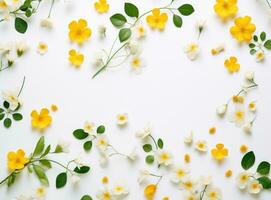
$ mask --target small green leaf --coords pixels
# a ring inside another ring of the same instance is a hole
[[[6,118],[4,121],[4,125],[6,128],[10,128],[12,124],[12,122],[10,118]]]
[[[10,105],[9,102],[5,101],[3,103],[4,108],[9,109]]]
[[[269,50],[271,50],[271,40],[267,40],[264,44],[264,47]]]
[[[127,19],[122,14],[118,13],[110,17],[110,20],[113,25],[119,28],[123,26],[127,21]]]
[[[61,173],[56,177],[56,188],[61,188],[65,186],[67,182],[67,173],[65,172]]]
[[[182,18],[179,16],[175,14],[173,16],[173,22],[176,27],[181,28],[183,23]]]
[[[86,151],[90,151],[92,147],[92,141],[88,141],[86,142],[85,142],[83,146]]]
[[[145,152],[149,152],[152,151],[152,146],[149,144],[145,144],[144,146],[143,144],[143,149]]]
[[[148,164],[152,164],[154,161],[154,156],[150,155],[148,155],[147,157],[146,155],[145,162]]]
[[[134,4],[130,3],[125,3],[124,9],[126,14],[131,17],[136,17],[137,19],[139,15],[139,11],[138,9]]]
[[[270,171],[270,163],[266,161],[264,161],[260,163],[257,169],[257,172],[262,175],[268,175]]]
[[[7,183],[8,187],[10,187],[15,181],[17,175],[15,173],[11,173],[13,174],[8,178]]]
[[[49,169],[52,168],[51,162],[49,160],[43,159],[39,161],[41,164]]]
[[[120,30],[119,33],[119,38],[120,42],[123,42],[127,40],[131,37],[132,34],[131,29],[127,28],[124,28]]]
[[[54,151],[54,153],[62,153],[63,151],[62,146],[61,145],[57,145]]]
[[[1,114],[0,115],[0,122],[5,116],[5,114],[3,113]]]
[[[258,36],[254,35],[253,38],[253,39],[256,43],[258,40]]]
[[[47,154],[48,156],[49,151],[50,153],[51,147],[52,146],[48,145],[45,150],[44,153],[40,156],[41,158],[46,156]]]
[[[3,113],[4,111],[4,109],[0,108],[0,113]]]
[[[79,174],[84,174],[89,172],[90,168],[91,167],[85,166],[80,166],[82,167],[77,167],[74,169],[74,173],[75,172]]]
[[[266,37],[266,33],[264,32],[263,31],[260,35],[260,39],[263,41],[265,41]]]
[[[254,55],[257,51],[255,49],[251,49],[250,52],[251,55]]]
[[[191,15],[194,11],[194,9],[192,5],[189,4],[185,4],[181,6],[178,8],[178,10],[182,15],[186,16]]]
[[[23,119],[23,116],[19,113],[14,113],[12,116],[15,121],[19,121]]]
[[[33,12],[29,9],[25,11],[25,16],[27,17],[31,17],[32,13]]]
[[[97,131],[96,129],[97,134],[103,134],[105,131],[105,126],[104,125],[100,125],[97,129]]]
[[[254,48],[256,45],[254,43],[250,43],[249,46],[250,48]]]
[[[24,34],[26,31],[28,27],[28,24],[27,23],[24,19],[17,17],[15,19],[15,28],[17,32]]]
[[[159,148],[162,149],[163,149],[163,144],[164,146],[163,141],[160,137],[157,142]]]
[[[271,182],[270,178],[266,177],[261,177],[257,179],[263,187],[265,189],[271,189]]]
[[[33,153],[33,156],[35,156],[39,155],[43,152],[45,143],[44,138],[44,136],[40,137],[40,138],[36,145],[35,149]]]
[[[78,129],[73,132],[74,137],[80,140],[87,138],[89,134],[87,133],[82,129]]]
[[[92,200],[92,197],[88,195],[84,195],[80,200]]]
[[[42,184],[46,186],[49,186],[49,182],[47,177],[45,173],[43,168],[37,165],[34,165],[33,167],[34,171]]]
[[[246,153],[243,158],[241,162],[241,164],[243,168],[243,169],[247,170],[253,166],[255,162],[255,155],[253,151],[249,151],[251,152]]]

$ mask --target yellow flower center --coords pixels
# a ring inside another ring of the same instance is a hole
[[[242,111],[236,111],[235,114],[235,118],[236,116],[237,120],[243,120],[244,118],[244,112]]]

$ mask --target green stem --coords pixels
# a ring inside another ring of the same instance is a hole
[[[208,185],[205,185],[204,189],[201,193],[200,196],[200,200],[203,200],[203,198],[207,189]]]
[[[0,182],[0,185],[6,182],[14,173],[13,171],[11,174],[10,174]]]
[[[18,94],[17,97],[19,97],[24,87],[25,81],[25,76],[24,76],[22,84]]]
[[[48,17],[49,18],[50,18],[53,7],[53,6],[55,2],[55,0],[52,0],[52,1],[49,12]]]
[[[152,135],[149,135],[149,136],[153,141],[155,145],[156,149],[158,149],[158,145],[157,145],[156,141]]]

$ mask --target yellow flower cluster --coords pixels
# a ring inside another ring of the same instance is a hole
[[[164,30],[167,20],[168,22],[168,17],[166,13],[161,13],[160,9],[156,8],[152,10],[152,15],[147,16],[146,20],[149,26],[153,29],[159,29],[160,31]]]

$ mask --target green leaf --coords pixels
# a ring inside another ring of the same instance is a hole
[[[176,27],[181,28],[183,23],[182,18],[179,16],[175,14],[173,16],[173,22]]]
[[[81,140],[86,138],[90,135],[87,133],[82,129],[78,129],[73,132],[74,137],[80,140]]]
[[[255,49],[251,49],[250,52],[251,55],[254,55],[257,51]]]
[[[56,177],[56,188],[61,188],[65,186],[67,182],[67,173],[65,172],[61,173]]]
[[[148,155],[147,157],[146,155],[145,162],[148,164],[152,164],[154,161],[154,156],[150,155]]]
[[[4,109],[0,108],[0,113],[3,113],[4,111]]]
[[[160,137],[157,142],[159,148],[162,149],[163,149],[163,141]]]
[[[49,169],[52,168],[51,162],[49,160],[43,159],[39,161],[40,163]]]
[[[105,131],[105,126],[104,125],[100,125],[97,129],[97,131],[96,129],[97,134],[103,134]]]
[[[33,156],[37,156],[41,154],[43,152],[45,144],[43,143],[45,143],[44,140],[44,136],[40,137],[40,138],[36,145],[35,149],[33,153]]]
[[[5,114],[3,113],[1,114],[0,115],[0,120],[2,120],[5,116]]]
[[[149,152],[152,151],[152,146],[149,144],[145,144],[144,146],[143,144],[143,149],[145,152]]]
[[[253,39],[256,43],[258,40],[258,36],[254,35],[253,38]]]
[[[14,173],[13,172],[9,178],[8,177],[7,184],[9,188],[15,181],[17,175]]]
[[[23,116],[19,113],[14,113],[12,116],[15,121],[19,121],[23,119]]]
[[[136,17],[137,19],[139,15],[139,11],[138,9],[134,4],[130,3],[125,3],[124,9],[126,14],[131,17]]]
[[[271,189],[271,182],[270,178],[266,177],[261,177],[257,179],[263,187],[265,189]]]
[[[271,50],[271,40],[267,40],[264,44],[264,47],[269,50]]]
[[[54,153],[62,153],[63,151],[62,146],[61,145],[57,145],[54,151]]]
[[[254,43],[250,43],[249,46],[250,48],[254,48],[256,45]]]
[[[249,151],[251,152],[246,153],[243,158],[241,162],[241,164],[243,168],[243,169],[247,170],[253,166],[255,162],[255,155],[253,151]]]
[[[34,165],[33,167],[34,171],[42,184],[46,186],[49,186],[49,182],[47,177],[43,168],[38,165]]]
[[[24,34],[26,31],[28,27],[28,24],[27,23],[24,19],[17,17],[15,19],[15,28],[17,32]]]
[[[27,17],[31,17],[32,13],[33,12],[29,9],[25,11],[25,16]]]
[[[123,42],[127,40],[131,37],[132,34],[131,29],[127,28],[124,28],[120,30],[119,33],[119,38],[120,42]]]
[[[50,153],[51,147],[52,146],[48,145],[43,154],[40,156],[41,158],[46,156],[47,154],[48,156],[49,151]]]
[[[263,41],[265,41],[266,37],[266,33],[264,32],[263,31],[260,35],[260,39]]]
[[[84,195],[80,200],[92,200],[92,197],[88,195]]]
[[[266,161],[264,161],[260,163],[257,169],[257,172],[262,175],[268,175],[270,171],[270,163]]]
[[[6,118],[4,121],[4,125],[6,128],[10,128],[10,127],[12,124],[12,122],[10,118]]]
[[[127,19],[122,14],[118,13],[110,17],[110,20],[113,25],[119,28],[123,26],[127,21]]]
[[[9,102],[5,101],[3,103],[4,108],[9,109],[10,105]]]
[[[92,141],[88,141],[86,142],[85,142],[83,146],[86,151],[90,151],[92,147]]]
[[[186,16],[191,15],[194,11],[194,9],[192,5],[189,4],[185,4],[181,6],[178,8],[178,10],[182,15]]]
[[[90,168],[91,167],[85,166],[80,166],[82,167],[77,167],[74,169],[74,173],[75,172],[79,174],[84,174],[89,172]]]

